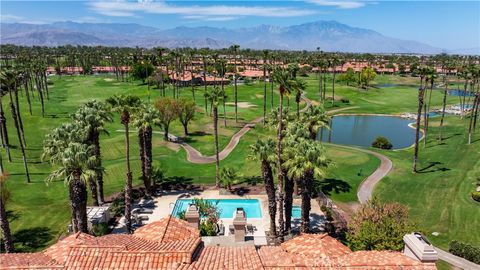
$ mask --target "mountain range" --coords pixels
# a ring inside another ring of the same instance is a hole
[[[376,53],[403,53],[436,54],[448,51],[419,42],[399,39],[385,36],[375,31],[351,26],[334,21],[318,21],[314,22],[282,27],[266,25],[260,25],[255,27],[234,29],[210,27],[178,27],[170,29],[163,29],[135,24],[58,22],[47,24],[1,23],[0,42],[4,44],[12,44],[30,46],[36,45],[43,46],[75,45],[133,47],[166,47],[170,48],[185,47],[194,47],[198,48],[207,47],[215,49],[228,47],[233,44],[239,44],[242,48],[261,49],[302,50],[314,50],[318,47],[325,51]]]

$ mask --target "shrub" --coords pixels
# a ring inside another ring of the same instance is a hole
[[[473,191],[471,194],[472,198],[476,201],[480,202],[480,191]]]
[[[92,231],[95,236],[102,236],[107,234],[108,232],[108,224],[106,223],[100,223],[98,224],[94,224],[92,228]]]
[[[205,222],[201,222],[200,227],[200,232],[201,236],[216,236],[215,223],[214,223],[207,221]]]
[[[343,103],[347,104],[350,103],[349,99],[347,98],[342,97],[340,101]]]
[[[380,136],[375,139],[376,140],[372,143],[372,147],[383,149],[392,149],[393,145],[389,142],[387,138]]]
[[[415,231],[415,225],[409,221],[407,207],[397,203],[384,203],[375,198],[362,205],[352,217],[348,225],[349,231],[347,236],[348,244],[352,250],[395,250],[400,251],[404,248],[403,236],[408,233]]]
[[[186,210],[182,210],[178,212],[177,215],[178,218],[184,220],[186,220]]]
[[[327,207],[324,205],[321,206],[321,210],[325,215],[327,220],[329,221],[333,221],[333,218],[331,209]]]
[[[457,241],[456,242],[455,240],[450,242],[449,247],[449,252],[455,255],[463,258],[477,264],[480,264],[480,247],[476,247],[468,244]]]

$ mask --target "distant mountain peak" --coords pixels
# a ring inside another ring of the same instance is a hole
[[[42,25],[26,24],[14,24],[2,23],[0,35],[2,44],[9,43],[28,46],[37,45],[53,46],[69,44],[74,45],[134,46],[147,47],[161,46],[174,48],[179,47],[210,47],[214,49],[227,47],[233,44],[238,44],[243,48],[262,49],[313,50],[320,46],[325,51],[384,53],[411,53],[432,54],[444,52],[441,49],[417,42],[397,39],[385,36],[372,30],[354,27],[332,20],[320,20],[289,26],[275,26],[263,24],[257,26],[232,29],[206,26],[194,27],[181,26],[171,29],[162,30],[158,28],[131,23],[81,23],[69,21],[57,22]]]

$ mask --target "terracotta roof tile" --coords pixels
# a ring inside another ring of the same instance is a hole
[[[177,269],[181,264],[181,256],[175,255],[175,254],[151,252],[135,252],[123,251],[115,248],[101,247],[103,248],[93,247],[73,247],[65,266],[65,270],[84,270],[91,269],[114,270],[135,270],[164,269]]]
[[[259,249],[258,252],[263,265],[266,267],[282,267],[282,269],[286,267],[293,267],[306,266],[305,262],[301,256],[295,255],[287,252],[278,246],[264,246]]]
[[[325,234],[303,234],[295,238],[281,244],[282,249],[290,253],[301,255],[306,261],[308,265],[330,265],[334,259],[345,254],[351,253],[350,249],[335,239]]]
[[[401,269],[403,270],[408,269],[412,270],[415,269],[436,269],[435,264],[422,263],[406,256],[399,252],[389,251],[357,251],[352,253],[341,256],[337,258],[337,265],[343,269],[391,269]]]
[[[68,256],[69,251],[69,247],[82,244],[89,240],[96,238],[84,233],[79,232],[66,237],[59,241],[42,252],[46,255],[57,261],[59,263],[63,264],[66,260]]]
[[[171,216],[167,217],[155,222],[153,222],[137,229],[133,235],[147,240],[159,242],[164,243],[173,241],[184,240],[190,238],[197,238],[201,236],[198,229],[191,227],[186,221],[178,219]]]
[[[224,270],[230,269],[241,270],[250,270],[263,269],[263,267],[260,258],[257,253],[255,247],[204,247],[199,253],[198,257],[187,269]]]
[[[0,254],[0,269],[58,269],[63,267],[48,256],[42,253],[12,253],[10,254]]]

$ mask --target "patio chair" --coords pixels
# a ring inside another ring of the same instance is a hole
[[[224,235],[225,233],[225,226],[222,224],[216,224],[216,231],[217,235]]]
[[[149,209],[141,208],[138,210],[138,213],[147,214],[153,214],[153,210]]]
[[[255,230],[256,232],[256,227],[251,224],[247,224],[246,227],[247,232],[252,233],[250,234],[254,234]]]

